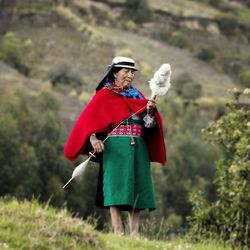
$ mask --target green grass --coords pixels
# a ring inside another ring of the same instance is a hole
[[[1,200],[0,203],[0,250],[2,246],[8,249],[34,249],[38,250],[41,249],[45,250],[50,249],[101,249],[101,243],[97,234],[90,225],[79,219],[73,218],[71,217],[66,210],[58,211],[46,205],[40,205],[37,201],[27,202],[29,201],[21,202],[14,200],[7,201]]]
[[[236,11],[236,15],[239,22],[246,23],[250,23],[250,10],[249,8],[245,8],[241,7],[243,8],[238,8],[234,11]]]
[[[175,240],[167,242],[159,241],[150,241],[146,239],[133,239],[132,241],[130,237],[116,237],[115,238],[113,234],[100,234],[100,238],[103,243],[107,248],[109,250],[144,250],[199,250],[229,250],[232,248],[226,247],[225,247],[216,243],[202,244],[193,244],[189,243],[184,240]]]
[[[176,240],[167,242],[159,241],[150,241],[146,239],[132,239],[128,236],[122,237],[114,236],[112,233],[106,234],[95,231],[92,226],[80,219],[72,218],[66,210],[57,210],[51,207],[47,204],[40,204],[35,200],[30,202],[26,201],[21,202],[14,199],[2,199],[0,202],[0,249],[22,250],[37,249],[46,250],[67,249],[76,250],[80,249],[89,250],[95,249],[120,250],[181,250],[189,249],[196,250],[230,250],[231,248],[222,246],[216,243],[202,244],[193,244],[189,243],[184,240]]]

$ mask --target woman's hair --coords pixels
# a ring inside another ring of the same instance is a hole
[[[106,82],[114,83],[115,81],[114,77],[114,73],[120,72],[119,71],[123,68],[121,67],[112,67],[112,69],[108,69],[108,70],[105,74],[103,78],[99,83],[96,89],[97,92],[104,86]]]
[[[111,82],[111,83],[115,82],[114,75],[114,74],[118,72],[123,68],[118,67],[114,67],[113,69],[107,77],[105,82]]]

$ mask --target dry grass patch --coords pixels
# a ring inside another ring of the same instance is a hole
[[[219,11],[214,8],[203,3],[193,1],[181,0],[167,0],[169,1],[161,0],[151,0],[149,1],[150,7],[154,10],[160,10],[172,13],[175,15],[178,15],[188,17],[192,16],[193,17],[208,18],[212,19],[216,17],[216,16],[220,14],[220,11]]]

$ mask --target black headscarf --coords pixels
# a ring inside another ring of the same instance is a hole
[[[102,88],[104,83],[108,82],[113,78],[113,74],[114,68],[115,63],[111,63],[113,64],[109,65],[101,80],[98,84],[97,89],[96,87],[96,92],[97,92]]]

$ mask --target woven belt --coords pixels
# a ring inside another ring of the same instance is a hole
[[[110,133],[110,136],[135,136],[142,137],[143,135],[143,129],[141,125],[121,125],[118,127]]]

